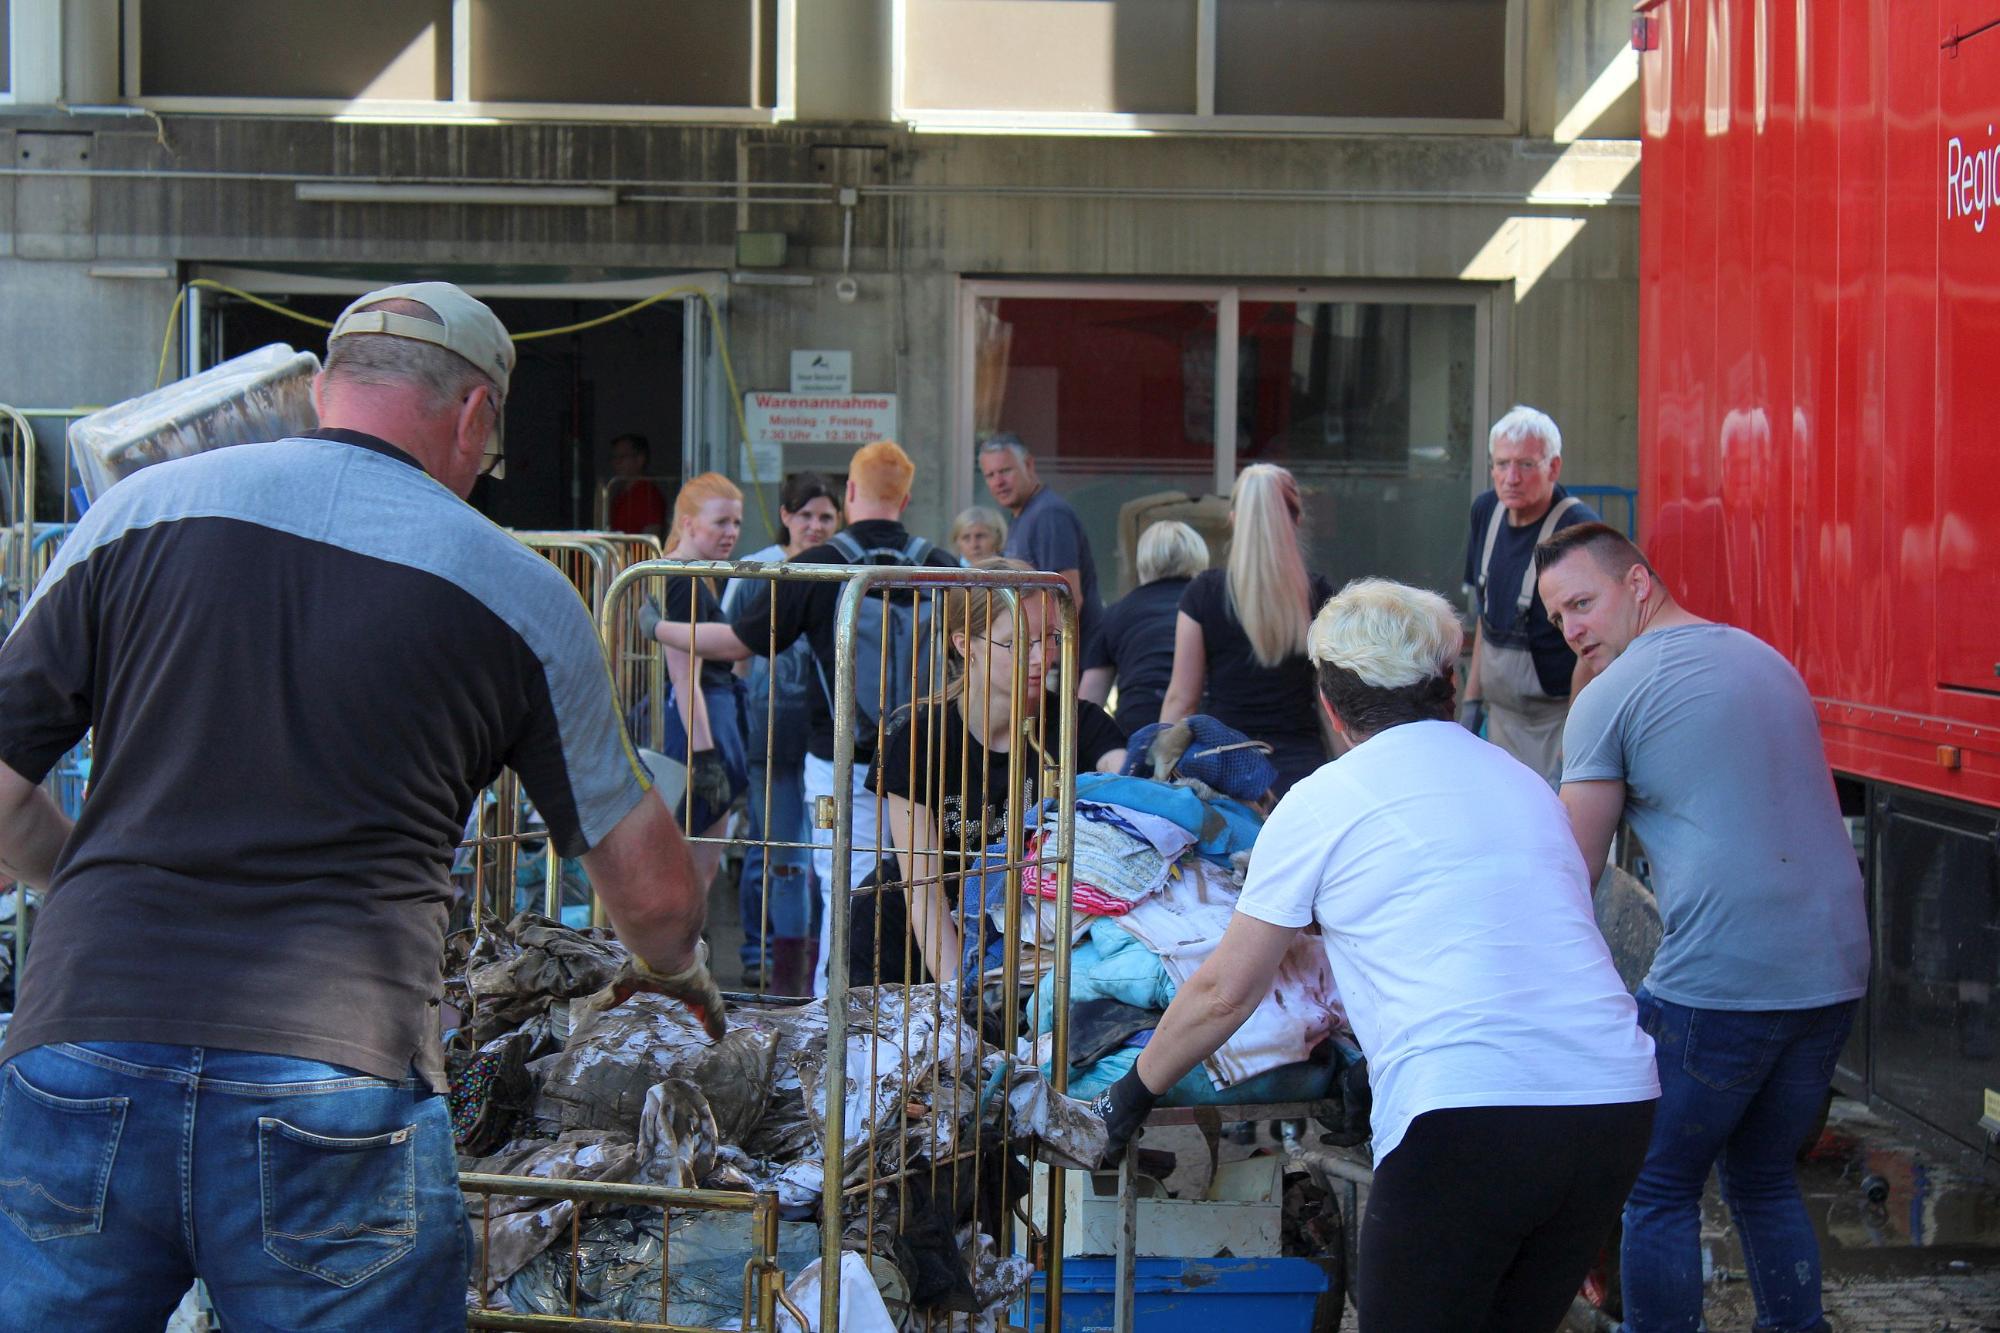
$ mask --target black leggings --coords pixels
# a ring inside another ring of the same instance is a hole
[[[1359,1240],[1358,1306],[1360,1333],[1553,1333],[1610,1232],[1646,1154],[1654,1107],[1647,1103],[1548,1107],[1484,1107],[1433,1111],[1419,1116],[1376,1171]]]

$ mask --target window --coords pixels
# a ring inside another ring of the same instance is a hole
[[[1461,582],[1468,507],[1478,488],[1472,461],[1487,418],[1485,289],[1475,286],[1400,289],[1254,288],[995,282],[965,283],[961,328],[960,430],[966,464],[961,499],[988,501],[970,460],[973,443],[1001,430],[1018,434],[1035,454],[1042,477],[1075,505],[1089,533],[1107,598],[1130,586],[1132,553],[1122,547],[1120,512],[1141,498],[1167,491],[1226,494],[1241,466],[1260,461],[1288,466],[1302,485],[1311,566],[1337,584],[1368,571],[1453,594]]]
[[[610,109],[620,118],[771,122],[790,116],[792,31],[796,0],[571,0],[559,6],[536,0],[350,0],[335,6],[319,0],[125,0],[128,97],[159,109],[451,116],[602,116]]]
[[[12,73],[11,7],[9,0],[0,0],[0,102],[10,101],[13,84]]]
[[[1446,132],[1509,132],[1515,123],[1522,0],[896,0],[895,105],[897,117],[919,128],[966,129],[1299,131],[1348,128],[1383,121]]]

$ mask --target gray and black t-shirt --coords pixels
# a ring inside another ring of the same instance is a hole
[[[34,781],[94,727],[92,786],[37,925],[3,1057],[57,1041],[133,1041],[243,1049],[321,1060],[396,1079],[416,1069],[442,1087],[437,1011],[451,857],[477,793],[508,766],[518,773],[565,856],[592,848],[639,800],[647,785],[625,738],[588,611],[556,568],[479,515],[392,445],[359,432],[321,431],[310,437],[224,449],[144,470],[108,490],[78,525],[0,652],[0,761]]]

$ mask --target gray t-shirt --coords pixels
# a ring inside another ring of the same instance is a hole
[[[1069,503],[1044,484],[1030,499],[1010,528],[1004,554],[1024,561],[1037,570],[1056,572],[1073,568],[1079,570],[1082,594],[1079,610],[1080,630],[1087,644],[1102,611],[1095,566],[1088,538],[1078,514]]]
[[[1781,655],[1749,633],[1726,625],[1702,624],[1643,633],[1574,700],[1565,729],[1563,783],[1617,779],[1627,784],[1626,817],[1650,858],[1665,935],[1645,984],[1656,998],[1692,1007],[1727,1010],[1803,1010],[1857,998],[1867,989],[1869,948],[1862,882],[1853,845],[1840,815],[1811,700],[1799,675]]]

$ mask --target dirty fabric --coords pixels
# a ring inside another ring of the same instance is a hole
[[[532,1110],[533,1117],[548,1133],[581,1128],[636,1128],[648,1092],[664,1079],[685,1079],[703,1092],[715,1114],[718,1130],[727,1141],[742,1142],[763,1115],[771,1089],[778,1035],[771,1027],[752,1021],[735,1022],[721,1043],[712,1043],[686,1007],[656,995],[641,992],[613,1009],[590,1012],[579,1019],[562,1052],[536,1063],[533,1070],[541,1082]]]
[[[1037,1068],[1005,1059],[965,1019],[956,985],[858,987],[846,996],[845,1039],[829,1060],[827,1003],[737,1005],[725,1039],[712,1043],[683,1006],[646,993],[599,1013],[568,1001],[599,988],[626,956],[617,943],[524,916],[503,931],[453,940],[450,1003],[467,1019],[453,1035],[453,1105],[468,1170],[494,1174],[776,1194],[786,1272],[796,1272],[818,1254],[817,1226],[839,1226],[843,1245],[871,1251],[880,1277],[895,1273],[904,1311],[957,1330],[997,1329],[1026,1280],[1018,1260],[995,1258],[989,1241],[1027,1190],[1026,1148],[1075,1166],[1096,1162],[1104,1129],[1082,1102],[1055,1094]],[[471,1280],[495,1307],[608,1320],[658,1320],[665,1250],[667,1317],[675,1323],[717,1325],[741,1316],[743,1263],[753,1251],[746,1216],[691,1209],[658,1210],[522,1196],[486,1198],[468,1196],[475,1245]],[[847,1189],[825,1196],[830,1107],[839,1107]],[[876,1288],[866,1265],[843,1305]]]
[[[1281,964],[1270,994],[1205,1064],[1217,1088],[1227,1088],[1268,1070],[1304,1061],[1312,1049],[1336,1026],[1347,1026],[1331,972],[1318,939],[1301,931]],[[1158,954],[1177,987],[1184,985],[1219,943],[1233,916],[1241,885],[1238,878],[1199,857],[1187,857],[1180,864],[1184,872],[1155,895],[1138,904],[1117,923]]]
[[[567,1237],[526,1264],[506,1285],[506,1301],[520,1313],[576,1315],[590,1319],[653,1322],[664,1320],[675,1324],[714,1327],[740,1321],[744,1313],[744,1263],[754,1248],[747,1214],[676,1209],[667,1227],[658,1208],[612,1208],[597,1213],[582,1225],[574,1261]],[[819,1229],[806,1224],[780,1223],[777,1260],[787,1273],[808,1266],[820,1251]],[[663,1294],[662,1267],[663,1252],[668,1266]]]

